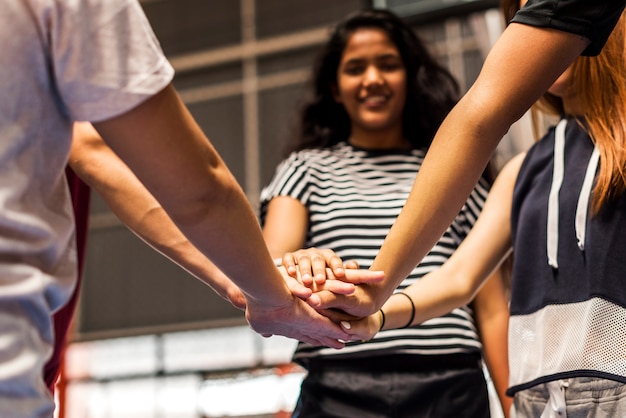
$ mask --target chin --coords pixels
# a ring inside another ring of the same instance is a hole
[[[360,121],[361,126],[366,129],[374,129],[379,130],[377,129],[387,128],[393,125],[393,124],[388,117],[370,117],[366,118],[362,118]]]

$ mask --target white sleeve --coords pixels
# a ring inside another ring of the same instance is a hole
[[[102,121],[126,112],[160,91],[172,81],[174,71],[164,55],[153,31],[137,0],[55,0],[56,7],[50,10],[49,17],[42,20],[50,42],[51,60],[59,94],[73,120]]]

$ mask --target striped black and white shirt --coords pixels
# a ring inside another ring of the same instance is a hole
[[[271,182],[261,193],[261,222],[264,221],[269,201],[276,196],[288,196],[298,200],[308,209],[309,225],[305,247],[331,248],[344,260],[355,259],[363,269],[370,267],[387,234],[404,205],[425,155],[424,150],[396,151],[379,151],[363,150],[343,142],[329,148],[304,150],[293,153],[278,166]],[[349,343],[341,350],[299,344],[294,360],[301,361],[314,356],[348,356],[406,354],[425,355],[439,355],[480,352],[482,348],[471,308],[466,306],[446,315],[407,329],[380,331],[371,341]],[[443,264],[466,236],[475,222],[484,204],[488,191],[488,183],[481,179],[458,215],[434,248],[399,286],[396,291],[403,289]]]

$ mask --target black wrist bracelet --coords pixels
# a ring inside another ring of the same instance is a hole
[[[411,305],[411,316],[407,324],[401,328],[406,328],[412,325],[413,322],[415,317],[415,311],[416,311],[414,303],[411,297],[407,294],[403,292],[399,292],[396,294],[400,294],[405,296],[409,301]]]
[[[381,318],[381,322],[379,330],[379,332],[382,331],[383,326],[384,328],[385,320],[385,316],[384,312],[381,307],[381,309],[379,310]]]

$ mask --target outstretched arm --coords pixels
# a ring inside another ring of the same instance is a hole
[[[412,298],[415,308],[414,324],[421,323],[429,319],[441,316],[458,307],[468,304],[475,296],[485,281],[498,267],[501,262],[511,249],[510,219],[512,195],[515,181],[524,155],[519,155],[513,159],[504,167],[493,186],[481,214],[469,234],[445,264],[403,291]],[[395,296],[389,298],[383,307],[385,321],[382,329],[393,329],[405,326],[411,315],[411,306],[406,297]],[[382,316],[377,312],[364,319],[349,323],[349,331],[352,335],[352,339],[369,339],[380,329]],[[336,296],[322,306],[330,309],[336,305],[343,305],[343,301],[335,302]]]
[[[192,245],[174,224],[161,206],[131,171],[105,143],[90,123],[83,122],[74,124],[74,134],[69,163],[75,173],[102,196],[116,216],[135,234],[156,250],[208,285],[221,296],[240,309],[245,309],[245,298],[239,288],[210,261]]]
[[[317,345],[321,344],[339,348],[344,345],[338,340],[348,336],[339,326],[320,314],[299,298],[293,296],[285,281],[275,266],[264,243],[259,225],[254,212],[237,182],[178,96],[171,84],[162,91],[127,113],[93,124],[105,141],[130,168],[146,188],[158,201],[178,228],[204,256],[211,259],[242,291],[246,298],[246,317],[252,328],[263,335],[280,334]]]
[[[514,23],[508,26],[489,54],[476,82],[447,117],[438,131],[424,161],[405,206],[384,242],[371,269],[384,270],[387,278],[382,285],[372,286],[375,303],[371,311],[376,311],[405,277],[433,246],[458,212],[481,174],[498,143],[508,129],[549,87],[552,83],[585,48],[589,41],[578,36],[554,30],[544,29]]]

